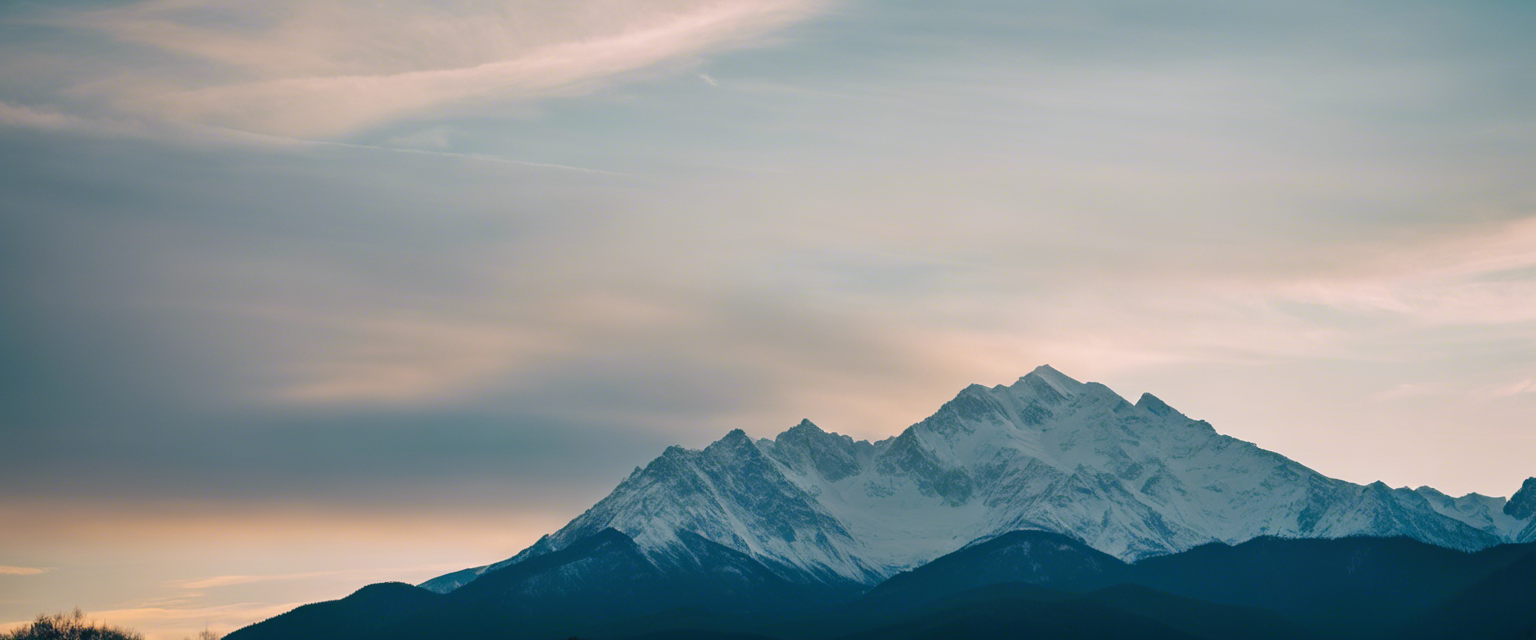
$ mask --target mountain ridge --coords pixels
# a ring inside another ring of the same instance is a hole
[[[230,640],[255,640],[324,637],[340,640],[418,640],[447,637],[546,640],[575,637],[717,640],[728,638],[827,640],[886,637],[948,638],[960,635],[1006,638],[1178,637],[1211,640],[1318,638],[1437,638],[1466,636],[1525,640],[1536,627],[1536,544],[1505,544],[1471,554],[1404,538],[1289,539],[1264,536],[1234,546],[1214,541],[1183,552],[1127,563],[1059,533],[1020,530],[978,541],[865,590],[829,590],[782,580],[768,565],[695,535],[682,534],[692,553],[665,559],[649,557],[632,538],[611,527],[556,551],[490,572],[463,588],[444,595],[399,583],[370,585],[341,600],[308,605],[232,633]]]
[[[421,584],[432,591],[451,592],[486,572],[555,550],[609,527],[628,534],[645,553],[664,557],[682,547],[684,532],[748,555],[796,582],[869,585],[953,551],[972,541],[1021,529],[1063,533],[1124,561],[1183,551],[1210,542],[1236,543],[1261,536],[1337,538],[1355,535],[1404,536],[1445,547],[1472,551],[1536,533],[1536,482],[1531,480],[1510,500],[1471,495],[1453,498],[1428,487],[1392,489],[1381,483],[1361,485],[1330,478],[1284,456],[1217,432],[1208,422],[1191,419],[1148,392],[1133,405],[1102,384],[1079,382],[1045,364],[1007,386],[970,385],[930,416],[890,438],[872,442],[828,432],[806,419],[771,439],[754,440],[739,428],[698,451],[675,446],[622,481],[609,495],[565,526],[506,561],[444,575]]]

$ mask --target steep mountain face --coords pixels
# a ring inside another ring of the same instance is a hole
[[[1502,513],[1515,522],[1507,529],[1514,532],[1519,526],[1519,522],[1524,521],[1526,525],[1510,536],[1515,542],[1536,542],[1536,478],[1529,478],[1523,484],[1522,488],[1503,506]]]
[[[1520,490],[1503,506],[1502,513],[1516,519],[1527,520],[1536,514],[1536,478],[1529,478],[1523,484]]]
[[[450,594],[458,606],[530,619],[548,617],[591,622],[601,617],[617,618],[638,613],[667,610],[685,605],[713,610],[766,611],[802,607],[809,601],[827,594],[806,589],[781,577],[779,573],[749,556],[686,531],[680,533],[666,554],[649,552],[630,537],[610,527],[569,546],[486,575]]]
[[[614,529],[605,529],[565,547],[486,574],[450,593],[441,594],[399,583],[371,585],[342,600],[309,605],[230,634],[234,640],[290,640],[296,638],[333,638],[337,640],[365,640],[459,638],[561,638],[579,636],[613,637],[618,628],[629,634],[653,624],[664,626],[725,619],[774,619],[787,613],[808,614],[855,599],[859,592],[791,582],[756,559],[688,532],[681,532],[667,554],[648,553],[630,537]]]
[[[1443,547],[1470,550],[1536,535],[1536,483],[1528,482],[1514,500],[1471,495],[1453,499],[1432,489],[1392,489],[1380,483],[1364,486],[1329,478],[1282,456],[1216,432],[1208,423],[1188,418],[1148,393],[1132,404],[1099,383],[1080,383],[1045,365],[1008,386],[969,386],[932,416],[891,438],[873,443],[829,433],[806,421],[774,438],[753,441],[739,430],[698,452],[674,447],[623,481],[608,497],[555,533],[505,562],[450,574],[422,584],[432,591],[449,592],[492,570],[557,550],[609,528],[625,533],[648,556],[669,557],[685,551],[689,534],[749,556],[795,583],[869,585],[953,551],[972,541],[1019,530],[1058,532],[1124,561],[1168,554],[1211,542],[1235,543],[1261,536],[1335,538],[1355,535],[1406,536]]]

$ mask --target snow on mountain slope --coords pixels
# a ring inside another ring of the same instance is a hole
[[[1506,540],[1513,540],[1522,526],[1531,520],[1531,514],[1526,512],[1521,518],[1511,514],[1507,507],[1512,502],[1506,498],[1485,496],[1474,493],[1454,498],[1429,487],[1420,487],[1414,491],[1425,498],[1433,509],[1440,513]],[[1532,487],[1532,499],[1536,502],[1536,483],[1527,481],[1526,485]]]
[[[872,443],[826,432],[807,420],[772,439],[752,440],[737,429],[699,452],[672,447],[571,523],[508,561],[439,577],[422,585],[444,593],[470,581],[482,572],[555,550],[612,526],[652,553],[676,554],[684,531],[746,553],[795,580],[869,584],[955,550],[974,540],[1021,529],[1060,532],[1126,561],[1174,552],[1212,541],[1236,543],[1261,535],[1295,537],[1406,536],[1449,548],[1477,549],[1536,532],[1527,502],[1536,502],[1536,484],[1528,483],[1516,502],[1474,495],[1452,498],[1428,488],[1394,490],[1379,483],[1363,486],[1329,478],[1280,455],[1216,432],[1209,424],[1186,417],[1148,393],[1133,405],[1101,384],[1078,382],[1045,365],[1007,386],[970,386],[928,418],[891,438]]]
[[[1513,537],[1513,541],[1522,543],[1531,542],[1536,542],[1536,519],[1532,519],[1522,531]]]

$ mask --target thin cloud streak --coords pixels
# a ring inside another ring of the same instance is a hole
[[[358,149],[388,153],[414,154],[446,158],[466,159],[535,168],[548,169],[607,176],[623,176],[627,174],[620,172],[561,164],[514,159],[484,154],[446,152],[423,149],[414,149],[322,141],[303,141],[303,143],[342,148]]]
[[[574,12],[574,25],[526,37],[534,46],[519,45],[516,26],[548,18],[539,12],[565,12],[540,5],[502,5],[480,15],[439,14],[402,3],[308,9],[308,3],[265,3],[259,6],[212,2],[149,2],[86,14],[63,22],[102,31],[128,41],[242,68],[256,80],[225,75],[225,81],[198,87],[197,80],[168,77],[103,80],[82,90],[100,95],[119,110],[290,137],[330,137],[474,100],[507,101],[586,92],[601,83],[672,60],[739,43],[812,14],[820,3],[812,0],[729,0],[676,2],[648,9],[591,0],[582,5],[593,13]],[[190,9],[211,13],[243,27],[223,28],[178,19]],[[486,25],[505,25],[511,34]]]
[[[82,119],[58,112],[37,109],[20,105],[15,105],[0,101],[0,124],[7,126],[15,126],[48,130],[67,130],[87,128],[90,124]]]
[[[327,148],[349,149],[389,154],[405,154],[496,163],[516,166],[610,176],[624,176],[621,172],[553,163],[522,160],[481,153],[458,153],[447,151],[394,147],[298,138],[249,132],[226,127],[169,121],[112,119],[84,117],[58,111],[13,104],[0,100],[0,127],[13,127],[79,135],[127,138],[186,144],[248,146],[272,148]]]
[[[7,575],[28,576],[42,574],[54,570],[51,568],[25,567],[21,566],[0,566],[0,575]]]
[[[129,120],[82,117],[57,110],[16,104],[0,100],[0,127],[13,127],[55,132],[117,137],[150,137],[151,133],[147,127]]]
[[[176,583],[172,586],[185,589],[202,589],[268,582],[278,582],[324,578],[335,578],[349,573],[341,571],[309,572],[266,575],[235,575],[219,576]]]
[[[324,579],[344,581],[350,583],[360,581],[414,574],[425,571],[448,571],[463,568],[459,563],[437,563],[396,567],[387,567],[365,570],[337,570],[273,574],[249,575],[226,575],[172,583],[176,588],[198,590],[261,583]]]
[[[1536,378],[1531,378],[1504,385],[1495,387],[1484,391],[1483,395],[1490,398],[1507,398],[1530,394],[1536,394]]]
[[[1469,232],[1392,248],[1366,247],[1369,258],[1337,275],[1299,280],[1283,287],[1279,295],[1290,300],[1361,312],[1390,314],[1428,325],[1494,325],[1536,322],[1536,236],[1536,215],[1492,225],[1479,225]],[[1509,273],[1524,274],[1503,278],[1493,277]]]
[[[115,626],[149,630],[152,637],[158,640],[192,636],[206,629],[222,634],[282,614],[309,603],[300,601],[276,603],[268,602],[239,602],[226,604],[182,607],[168,606],[151,606],[88,611],[87,616]]]

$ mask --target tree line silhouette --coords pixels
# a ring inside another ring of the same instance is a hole
[[[0,640],[145,640],[143,635],[135,631],[98,622],[87,619],[83,611],[77,608],[71,612],[39,615],[33,622],[9,632],[0,633]],[[186,640],[217,640],[221,637],[212,631],[204,630],[195,637]]]

